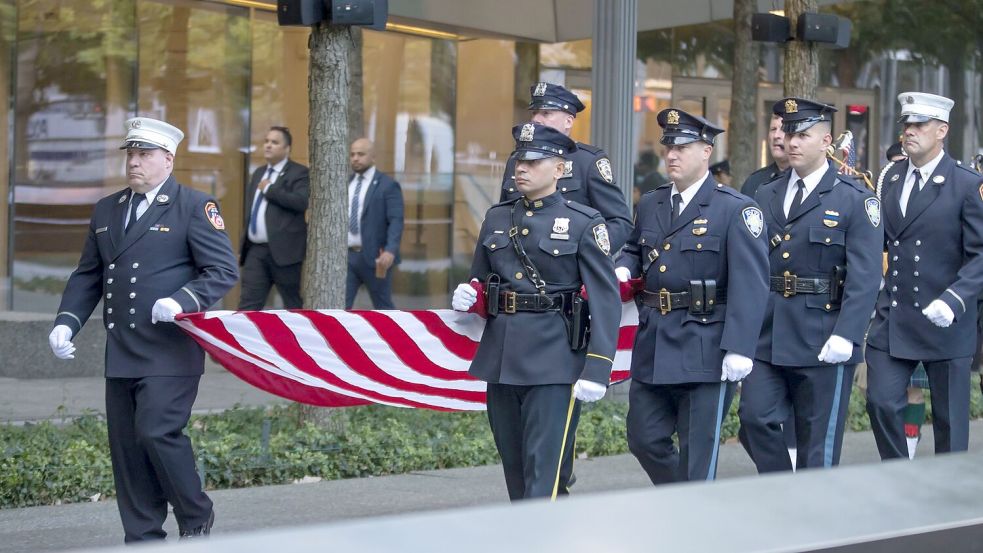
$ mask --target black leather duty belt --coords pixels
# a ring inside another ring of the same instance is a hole
[[[642,304],[657,309],[664,315],[675,309],[688,309],[695,314],[710,314],[716,305],[725,304],[727,299],[726,289],[717,289],[711,298],[706,298],[704,294],[687,291],[681,292],[669,292],[665,288],[656,293],[644,289],[638,297]]]
[[[534,312],[562,311],[565,298],[569,298],[572,293],[548,294],[522,294],[514,292],[500,292],[498,300],[499,313]]]
[[[799,294],[826,294],[830,293],[830,280],[823,278],[805,278],[789,273],[787,270],[783,276],[770,276],[770,290],[781,293],[787,298]]]

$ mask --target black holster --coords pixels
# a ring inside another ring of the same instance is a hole
[[[486,304],[486,309],[488,317],[496,317],[499,312],[500,280],[500,276],[494,273],[490,273],[486,279],[484,285],[484,289]]]
[[[564,295],[563,315],[566,323],[567,332],[571,349],[577,351],[586,348],[588,343],[590,330],[589,325],[589,313],[588,304],[577,291],[568,295]]]
[[[846,275],[846,267],[842,266],[835,266],[831,272],[830,277],[830,302],[835,304],[841,302]]]

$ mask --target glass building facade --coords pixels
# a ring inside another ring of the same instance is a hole
[[[187,132],[177,156],[175,175],[180,182],[215,195],[220,201],[230,235],[237,246],[243,223],[243,195],[247,176],[263,161],[259,144],[270,125],[287,125],[294,136],[293,159],[308,163],[307,126],[308,29],[277,26],[272,2],[189,0],[0,0],[0,152],[0,192],[5,199],[0,214],[0,310],[54,313],[65,281],[77,262],[92,208],[96,200],[125,186],[123,154],[117,150],[124,120],[137,114],[165,119]],[[450,291],[467,273],[476,235],[486,208],[497,201],[503,168],[512,146],[510,127],[524,118],[529,86],[540,79],[561,83],[578,93],[589,108],[577,118],[573,137],[589,143],[591,112],[591,41],[539,44],[468,34],[364,31],[362,49],[362,103],[365,134],[376,143],[377,165],[402,183],[406,205],[403,258],[394,281],[394,297],[399,308],[447,307]],[[820,98],[838,107],[835,133],[850,128],[858,139],[860,166],[877,170],[887,147],[898,138],[896,93],[909,89],[944,94],[956,100],[948,151],[964,161],[981,149],[981,26],[966,18],[929,16],[933,2],[908,2],[910,8],[884,22],[887,0],[840,3],[828,8],[854,20],[854,39],[850,49],[821,51]],[[656,113],[672,104],[728,127],[733,29],[730,20],[639,33],[634,114],[637,183],[662,172]],[[761,44],[758,99],[757,153],[761,166],[768,162],[764,141],[772,103],[781,97],[782,48]],[[905,16],[919,21],[918,38],[883,31],[883,25],[906,25]],[[715,161],[727,158],[726,140],[715,149]],[[227,307],[237,304],[237,291],[226,299]],[[368,307],[364,293],[356,306]]]

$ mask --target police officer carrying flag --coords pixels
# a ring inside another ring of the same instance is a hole
[[[827,159],[827,149],[831,144],[832,106],[799,98],[787,98],[777,103],[773,111],[781,114],[790,171],[758,189],[756,199],[763,208],[770,251],[770,295],[753,371],[742,385],[740,412],[742,438],[759,472],[793,470],[781,426],[794,414],[797,459],[796,469],[838,465],[854,372],[863,355],[862,346],[880,281],[882,231],[880,201],[861,183],[839,174]]]
[[[128,188],[103,198],[96,204],[79,264],[66,286],[49,341],[55,356],[64,359],[74,358],[73,337],[77,335],[98,303],[103,300],[103,321],[106,331],[106,414],[117,502],[127,543],[164,539],[168,503],[172,505],[182,538],[208,535],[215,517],[210,498],[202,491],[189,438],[184,433],[204,367],[204,352],[191,338],[173,324],[176,314],[205,310],[225,295],[238,279],[237,264],[216,201],[204,193],[180,185],[171,174],[177,148],[184,135],[181,130],[165,122],[143,117],[127,120],[125,142]]]
[[[564,172],[564,160],[577,149],[573,140],[547,125],[529,123],[514,127],[516,186],[523,197],[498,204],[488,210],[479,234],[471,271],[472,283],[459,285],[453,295],[452,307],[460,311],[475,310],[488,318],[469,374],[487,383],[487,406],[489,422],[503,465],[509,498],[515,500],[538,497],[555,498],[559,491],[559,467],[567,437],[577,430],[571,418],[575,399],[594,402],[605,395],[616,349],[622,308],[610,253],[611,244],[604,218],[597,210],[564,198],[556,186]],[[590,300],[585,302],[582,287]]]
[[[902,414],[906,404],[906,389],[913,371],[921,361],[929,377],[936,453],[967,451],[969,435],[969,371],[976,348],[977,300],[983,287],[983,176],[958,163],[945,152],[944,143],[949,130],[949,115],[954,102],[944,96],[906,91],[899,95],[903,128],[902,143],[909,160],[895,163],[884,176],[882,193],[887,270],[867,340],[868,385],[867,409],[881,459],[908,457]]]
[[[767,258],[762,212],[751,199],[713,180],[708,168],[715,136],[724,131],[703,119],[674,108],[660,112],[657,120],[664,130],[661,141],[666,147],[665,161],[672,182],[644,195],[638,204],[636,225],[616,263],[619,280],[626,282],[633,276],[641,276],[645,289],[635,298],[639,306],[639,322],[632,355],[627,431],[628,445],[654,484],[693,480],[711,480],[715,477],[721,427],[737,383],[752,370],[752,359],[762,322],[767,294]],[[672,435],[678,434],[679,450],[673,443]]]

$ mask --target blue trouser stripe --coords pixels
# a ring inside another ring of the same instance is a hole
[[[720,390],[717,409],[712,456],[709,464],[709,468],[706,480],[710,481],[715,479],[716,467],[719,450],[721,429],[724,415],[723,410],[728,382],[725,381],[720,384]]]
[[[823,466],[827,468],[832,467],[833,461],[833,456],[836,434],[836,430],[840,406],[844,372],[844,365],[841,364],[837,366],[837,374],[836,385],[832,402],[824,446]]]

